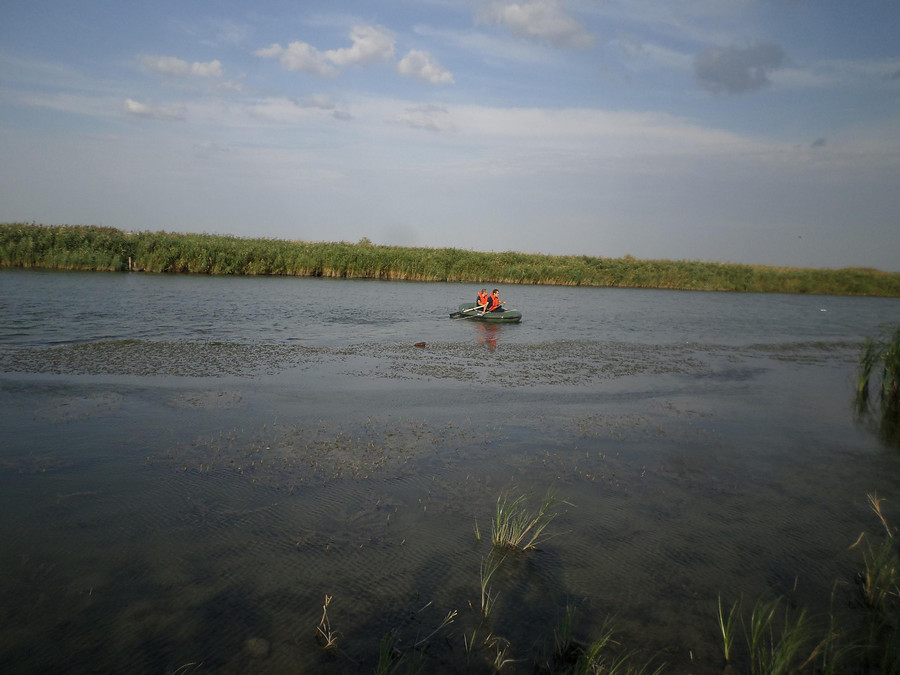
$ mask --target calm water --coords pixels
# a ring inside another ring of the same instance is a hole
[[[877,534],[879,524],[866,505],[867,492],[892,497],[900,483],[900,457],[851,413],[856,362],[861,341],[900,321],[900,300],[503,286],[500,297],[525,314],[521,325],[487,326],[447,316],[478,290],[472,285],[32,272],[0,270],[0,530],[4,543],[0,555],[0,662],[5,672],[373,672],[382,637],[392,631],[408,666],[421,651],[427,672],[488,672],[500,648],[517,661],[503,672],[528,672],[547,659],[567,605],[577,608],[576,638],[588,642],[611,615],[623,645],[670,664],[669,672],[718,673],[721,669],[715,601],[781,596],[824,617],[836,580],[841,608],[851,605],[861,552],[847,549],[863,530]],[[550,487],[563,501],[540,550],[507,557],[492,581],[496,602],[486,624],[481,624],[479,572],[498,495],[528,493],[535,504]],[[314,635],[326,594],[339,650],[323,653]],[[895,524],[900,516],[891,499],[884,506]],[[428,637],[454,609],[452,624]]]

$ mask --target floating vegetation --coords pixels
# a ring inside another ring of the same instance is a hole
[[[585,340],[499,345],[503,359],[486,363],[479,345],[467,343],[432,343],[427,351],[407,344],[366,344],[335,348],[294,345],[182,341],[114,340],[45,347],[21,347],[0,349],[0,372],[181,377],[250,377],[278,374],[294,369],[322,368],[356,377],[419,380],[451,380],[489,387],[586,386],[597,382],[644,375],[684,375],[738,379],[755,377],[765,369],[714,370],[707,357],[711,352],[722,352],[736,360],[760,356],[804,363],[851,359],[855,346],[843,344],[808,343],[783,346],[738,348],[712,345],[649,345]],[[232,407],[239,402],[233,394],[219,390],[184,396],[173,404],[186,407]]]
[[[0,351],[0,370],[8,372],[67,374],[90,374],[144,376],[174,376],[197,377],[250,376],[262,373],[273,374],[288,368],[300,366],[320,357],[321,350],[309,347],[266,344],[261,345],[215,342],[178,342],[135,340],[116,340],[91,342],[45,348],[14,348]]]
[[[291,491],[300,486],[347,478],[362,480],[394,473],[412,461],[434,456],[439,449],[450,450],[467,442],[469,437],[464,430],[449,426],[433,428],[421,420],[381,420],[369,418],[362,425],[330,426],[323,422],[315,426],[285,425],[265,426],[248,434],[236,429],[211,436],[199,437],[187,445],[172,446],[161,454],[147,458],[150,464],[164,464],[180,472],[195,474],[225,473],[245,479],[257,484]]]
[[[96,392],[80,396],[53,396],[46,404],[36,408],[34,415],[34,419],[55,423],[99,417],[116,411],[124,404],[125,396],[117,392]]]

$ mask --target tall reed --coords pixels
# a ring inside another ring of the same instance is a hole
[[[0,267],[37,267],[60,269],[237,275],[279,275],[374,279],[650,288],[671,289],[893,296],[900,297],[900,274],[860,268],[830,269],[807,269],[680,260],[639,260],[632,257],[607,258],[578,255],[538,255],[509,251],[496,253],[448,248],[415,248],[374,245],[364,238],[360,243],[287,241],[272,239],[251,239],[209,234],[180,234],[165,232],[126,232],[107,227],[85,226],[48,226],[20,223],[0,224]]]
[[[867,339],[859,358],[856,399],[857,412],[863,415],[869,412],[871,408],[877,407],[879,412],[879,435],[889,445],[900,447],[900,325],[885,337],[879,339],[871,338]],[[877,400],[873,402],[870,395],[870,389],[877,386]]]

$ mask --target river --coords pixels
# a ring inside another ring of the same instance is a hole
[[[718,673],[723,662],[716,618],[717,601],[778,598],[826,618],[835,592],[837,605],[851,612],[862,552],[849,548],[863,530],[875,537],[881,526],[866,501],[869,493],[892,497],[900,484],[900,458],[852,408],[861,342],[900,322],[900,299],[744,294],[504,285],[500,297],[524,315],[521,325],[490,325],[448,318],[459,303],[474,300],[475,285],[280,278],[242,278],[1,270],[0,275],[0,526],[2,534],[0,660],[6,672],[372,672],[388,637],[403,671],[421,659],[422,672],[489,672],[498,657],[513,659],[502,672],[529,672],[549,661],[568,606],[575,613],[574,636],[583,643],[599,638],[608,616],[621,644],[673,672]],[[489,583],[494,605],[484,619],[479,571],[489,559],[491,523],[499,497],[524,495],[535,509],[549,489],[555,495],[554,517],[536,551],[508,553]],[[323,650],[316,626],[334,630],[336,649]],[[889,499],[884,512],[898,524],[900,512]]]

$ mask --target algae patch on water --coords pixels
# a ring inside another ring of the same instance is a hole
[[[102,375],[209,377],[222,376],[250,376],[260,374],[274,374],[288,368],[301,366],[310,361],[318,359],[323,350],[314,348],[268,344],[257,345],[219,342],[187,342],[132,340],[91,342],[43,348],[18,348],[0,352],[0,370],[7,372]]]
[[[438,452],[452,452],[466,443],[469,437],[464,430],[450,426],[434,427],[421,420],[376,420],[369,418],[362,424],[335,424],[322,422],[315,426],[287,425],[266,426],[246,433],[240,430],[223,431],[216,435],[199,437],[188,443],[171,447],[161,454],[149,459],[151,463],[162,463],[179,471],[202,474],[226,472],[269,487],[292,489],[302,484],[321,483],[343,478],[366,479],[379,475],[397,474],[410,462],[435,456]]]

